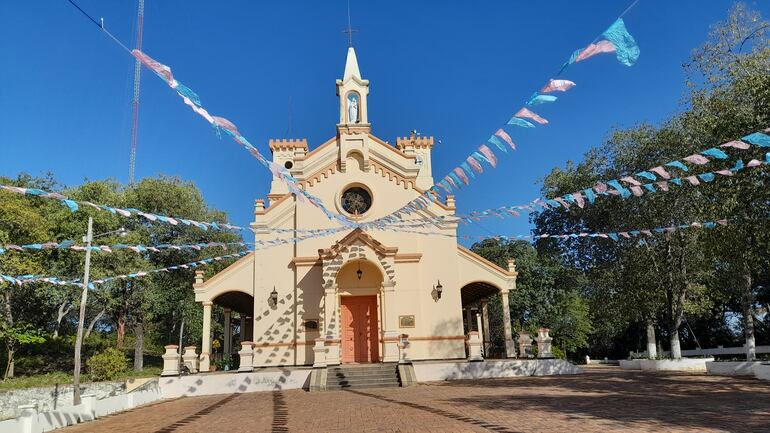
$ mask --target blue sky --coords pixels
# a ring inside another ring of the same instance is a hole
[[[437,180],[508,120],[532,92],[542,87],[574,49],[584,46],[611,24],[630,1],[423,1],[353,2],[351,6],[355,45],[363,77],[370,80],[369,115],[374,134],[390,142],[414,129],[442,140],[434,149],[434,170]],[[229,118],[251,142],[268,155],[268,138],[308,138],[311,149],[333,136],[338,114],[334,80],[342,77],[347,41],[342,32],[347,22],[345,1],[237,1],[145,0],[144,51],[172,68],[176,77],[198,93],[209,112]],[[37,175],[51,170],[62,183],[73,185],[87,179],[113,178],[126,183],[128,171],[133,59],[64,0],[0,3],[0,45],[5,60],[0,71],[0,175],[13,176],[22,171]],[[599,144],[611,128],[630,126],[641,121],[658,122],[677,111],[684,91],[682,67],[692,49],[704,42],[711,24],[725,17],[732,1],[641,1],[624,19],[641,48],[641,58],[631,69],[618,63],[612,55],[598,56],[573,66],[561,77],[577,82],[577,87],[536,112],[550,120],[550,125],[532,130],[515,129],[516,152],[500,155],[498,169],[488,170],[456,195],[460,212],[527,202],[539,195],[539,180],[554,167],[579,158],[591,146]],[[142,77],[137,176],[172,175],[195,182],[211,205],[226,210],[235,224],[246,224],[251,220],[253,200],[267,194],[270,173],[228,138],[218,139],[208,124],[188,109],[164,83],[145,69]],[[130,47],[134,44],[136,1],[79,0],[80,6],[96,17],[104,17],[107,28]],[[525,217],[486,221],[461,229],[467,235],[528,233],[530,227]],[[758,2],[751,5],[770,16],[769,2]]]

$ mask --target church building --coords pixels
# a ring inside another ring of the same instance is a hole
[[[342,227],[339,221],[330,221],[318,208],[293,196],[282,181],[274,178],[267,199],[255,201],[254,221],[250,225],[258,245],[256,249],[206,281],[199,272],[194,287],[196,300],[203,306],[203,337],[200,359],[200,371],[208,371],[212,363],[212,309],[216,304],[224,308],[224,353],[236,353],[243,341],[253,342],[253,367],[286,366],[309,366],[318,363],[323,353],[323,365],[398,362],[400,342],[408,341],[411,361],[465,359],[468,331],[481,331],[487,356],[516,357],[508,308],[508,293],[516,287],[516,273],[513,261],[504,270],[457,243],[457,222],[451,218],[421,231],[431,231],[430,235],[388,228],[375,230],[357,228],[268,247],[259,245],[260,241],[307,236],[306,230]],[[393,145],[373,135],[368,106],[369,81],[362,78],[354,49],[349,47],[342,79],[335,80],[339,104],[339,119],[334,136],[310,150],[306,139],[278,139],[269,141],[273,161],[286,168],[305,190],[322,200],[326,207],[362,224],[391,214],[434,186],[432,167],[433,138],[420,136],[398,137]],[[452,217],[457,209],[452,195],[408,216],[414,219]],[[504,345],[495,352],[489,341],[489,315],[501,316]],[[485,300],[497,294],[502,294],[502,311],[490,311]]]

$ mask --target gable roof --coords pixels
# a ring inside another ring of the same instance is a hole
[[[352,245],[359,240],[370,247],[380,256],[395,256],[398,250],[398,247],[387,247],[375,239],[369,234],[360,228],[356,228],[329,248],[318,250],[319,256],[324,259],[331,259],[336,257],[343,251],[345,247]]]

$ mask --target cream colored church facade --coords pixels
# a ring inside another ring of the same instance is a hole
[[[236,352],[243,340],[253,342],[253,367],[317,365],[322,351],[325,365],[399,361],[399,343],[408,338],[411,360],[465,359],[467,332],[478,328],[489,336],[489,314],[485,299],[501,292],[504,311],[508,311],[508,291],[515,290],[516,274],[513,262],[504,270],[456,243],[457,223],[448,221],[430,230],[447,236],[423,235],[400,231],[351,229],[334,234],[257,249],[206,281],[198,274],[194,287],[196,300],[203,305],[203,337],[200,360],[201,371],[208,371],[212,357],[211,312],[214,304],[224,307],[224,352]],[[434,138],[416,137],[398,138],[393,146],[372,134],[368,114],[369,81],[362,79],[353,47],[348,50],[343,78],[336,81],[340,120],[334,137],[310,151],[306,140],[270,140],[273,161],[287,168],[304,189],[322,200],[326,207],[363,223],[391,214],[433,186],[431,155]],[[253,228],[256,242],[283,237],[304,236],[301,230],[340,227],[311,204],[298,201],[281,181],[274,179],[267,200],[256,200]],[[445,203],[435,202],[412,217],[445,217],[455,214],[454,197],[448,196]],[[503,314],[505,345],[502,357],[515,357],[509,314]],[[482,306],[472,312],[470,305]]]

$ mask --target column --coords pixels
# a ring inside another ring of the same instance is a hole
[[[482,319],[481,314],[477,312],[476,315],[476,319],[479,337],[481,344],[481,349],[483,356],[487,356],[487,354],[484,348],[484,346],[483,342],[485,341],[486,337],[482,324]]]
[[[383,283],[383,305],[385,320],[383,324],[384,328],[383,337],[384,343],[383,362],[398,362],[399,358],[397,322],[397,318],[394,313],[395,309],[396,296],[395,291],[395,281],[388,281]]]
[[[232,347],[232,339],[231,316],[231,309],[225,307],[224,312],[224,333],[223,354],[230,355]]]
[[[324,332],[328,349],[326,359],[326,365],[340,365],[340,344],[339,325],[337,317],[337,287],[334,285],[325,289],[324,302]]]
[[[200,372],[206,372],[210,371],[211,339],[211,315],[213,302],[209,301],[203,301],[203,318],[202,341],[202,351],[200,357]]]
[[[471,332],[473,330],[472,321],[472,313],[471,308],[472,307],[468,306],[465,308],[466,318],[467,328],[467,332]]]
[[[501,290],[502,307],[503,313],[504,335],[506,354],[507,358],[516,358],[516,352],[514,342],[512,336],[512,328],[510,319],[509,296],[509,290]]]
[[[489,352],[491,348],[491,333],[489,321],[488,302],[487,298],[481,300],[482,317],[483,325],[483,340],[484,356],[489,358]]]

